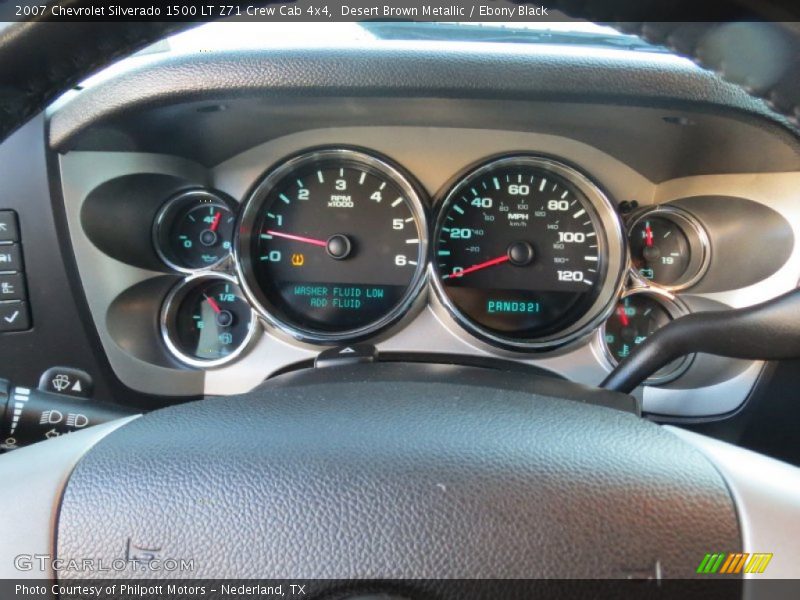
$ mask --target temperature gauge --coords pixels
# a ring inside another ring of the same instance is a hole
[[[209,274],[192,277],[178,284],[166,298],[162,312],[161,331],[166,345],[175,357],[188,365],[196,367],[213,367],[232,361],[246,348],[254,335],[257,321],[250,306],[243,296],[234,278],[227,275]]]
[[[601,328],[602,344],[605,354],[612,366],[624,360],[653,333],[686,312],[671,295],[649,291],[632,291],[623,296],[612,315]],[[690,361],[685,357],[671,363],[653,375],[647,382],[651,384],[668,382],[683,373]]]
[[[632,223],[629,230],[630,248],[633,268],[641,278],[671,290],[685,289],[696,283],[704,274],[710,258],[708,237],[704,229],[695,218],[681,209],[670,206],[661,206],[641,214]]]
[[[154,241],[156,250],[159,256],[166,265],[175,270],[186,273],[213,267],[230,255],[235,219],[234,202],[224,199],[221,195],[204,190],[192,190],[180,194],[166,202],[156,217],[154,228]]]

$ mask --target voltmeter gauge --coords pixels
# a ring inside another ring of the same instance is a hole
[[[685,308],[670,294],[651,291],[632,290],[624,295],[617,305],[614,312],[600,330],[601,342],[605,355],[611,366],[615,366],[629,357],[633,351],[651,335],[674,319],[686,314]],[[685,357],[674,361],[657,372],[646,382],[650,384],[663,383],[674,379],[684,372],[690,361]]]
[[[155,248],[158,255],[167,266],[176,271],[187,273],[210,268],[220,263],[231,254],[231,247],[235,222],[235,203],[218,193],[205,190],[190,190],[173,197],[164,204],[155,219],[153,234]]]
[[[220,274],[206,274],[188,278],[176,286],[166,298],[162,312],[161,327],[163,340],[170,351],[179,361],[194,367],[204,368],[222,365],[233,360],[242,353],[254,336],[257,325],[257,319],[233,277]]]
[[[638,215],[629,227],[629,237],[632,267],[640,278],[671,290],[685,289],[697,283],[704,274],[708,266],[710,258],[710,247],[708,237],[702,225],[689,213],[677,207],[669,206],[660,206]]]

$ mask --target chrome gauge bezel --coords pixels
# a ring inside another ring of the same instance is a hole
[[[438,212],[432,238],[434,247],[447,216],[446,208],[453,200],[466,181],[475,179],[497,168],[524,166],[550,171],[565,180],[580,191],[589,202],[604,236],[599,250],[603,252],[608,264],[605,278],[594,302],[582,316],[563,330],[545,337],[527,340],[520,340],[500,335],[476,323],[464,315],[450,299],[437,273],[435,257],[428,257],[429,277],[437,299],[449,317],[462,329],[476,338],[493,346],[518,352],[535,352],[551,350],[565,346],[589,335],[601,325],[610,314],[624,286],[629,267],[627,245],[622,223],[614,206],[604,192],[585,175],[573,167],[549,157],[520,153],[487,160],[476,167],[469,168],[450,185],[444,198],[434,205]]]
[[[426,286],[428,249],[428,220],[420,186],[412,182],[411,175],[404,172],[384,159],[359,149],[341,148],[323,148],[304,153],[284,161],[269,171],[249,194],[243,205],[235,231],[233,249],[235,266],[240,282],[240,287],[260,317],[272,328],[299,342],[317,345],[333,345],[339,343],[351,343],[373,336],[395,324],[410,312]],[[401,300],[384,316],[358,328],[337,332],[326,332],[300,326],[283,319],[270,308],[270,304],[255,278],[250,248],[253,240],[253,231],[264,199],[276,185],[288,174],[300,168],[320,161],[356,164],[378,171],[395,183],[407,199],[419,232],[419,243],[418,258],[415,273]]]
[[[679,207],[667,204],[663,204],[654,207],[650,207],[640,212],[635,213],[627,225],[628,236],[632,232],[636,225],[645,219],[653,217],[663,218],[671,221],[683,231],[689,243],[690,261],[685,273],[678,282],[671,284],[664,284],[644,278],[636,269],[631,258],[630,270],[634,280],[648,287],[657,287],[665,291],[674,292],[685,290],[697,284],[705,275],[710,265],[712,249],[709,236],[705,228],[699,220],[689,212]]]
[[[632,296],[641,295],[648,296],[655,300],[667,310],[673,320],[686,315],[690,313],[688,307],[676,296],[667,290],[651,286],[645,287],[635,287],[627,290],[619,297],[618,302]],[[643,384],[648,386],[662,385],[673,381],[681,376],[687,371],[694,359],[695,354],[690,354],[675,362],[674,367],[666,371],[660,370],[646,380]],[[599,353],[604,360],[607,369],[612,370],[618,366],[619,362],[613,355],[605,340],[607,319],[598,330],[595,339],[595,346],[599,349]]]
[[[233,256],[233,240],[231,240],[231,248],[224,256],[214,263],[201,267],[193,268],[180,265],[164,246],[164,239],[165,229],[171,225],[173,220],[184,207],[195,201],[210,199],[209,204],[224,206],[236,217],[238,208],[235,202],[211,190],[203,188],[196,188],[177,193],[164,202],[157,212],[153,222],[151,237],[153,246],[158,257],[168,268],[178,273],[187,274],[203,273],[215,269]]]
[[[251,345],[255,339],[259,321],[255,312],[251,306],[251,318],[246,338],[235,350],[226,356],[218,359],[201,359],[183,352],[173,338],[175,334],[175,318],[182,302],[188,293],[198,285],[210,281],[223,281],[235,284],[241,289],[241,285],[236,277],[228,274],[215,272],[211,273],[204,272],[195,274],[183,279],[173,286],[163,301],[160,313],[159,326],[161,337],[170,354],[185,365],[200,369],[205,369],[217,367],[230,363],[238,359]]]

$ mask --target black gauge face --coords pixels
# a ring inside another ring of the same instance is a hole
[[[618,303],[614,313],[606,322],[603,334],[607,353],[614,364],[621,362],[626,358],[653,333],[673,320],[673,316],[664,303],[655,297],[644,293],[637,293],[625,297]],[[679,359],[659,370],[655,375],[656,378],[673,373],[684,363],[684,359]]]
[[[426,252],[424,213],[416,193],[397,171],[380,161],[364,154],[343,150],[330,150],[305,155],[288,163],[267,177],[248,203],[242,229],[249,238],[245,251],[248,256],[245,278],[250,273],[257,302],[263,304],[266,316],[294,335],[310,341],[326,341],[351,332],[359,336],[383,325],[400,312],[422,285]]]
[[[680,225],[670,219],[654,216],[639,220],[630,231],[630,247],[633,266],[644,279],[663,285],[672,285],[684,279],[691,261],[691,247],[687,236]]]
[[[583,192],[563,175],[536,160],[506,159],[482,168],[462,180],[447,196],[438,222],[432,260],[439,288],[459,316],[482,331],[503,339],[534,340],[563,331],[583,316],[596,300],[606,278],[608,260],[605,233],[594,205]]]
[[[172,200],[162,210],[157,221],[157,247],[162,258],[167,265],[181,271],[202,269],[214,266],[230,254],[235,220],[235,216],[230,206],[220,198],[205,192],[190,192]]]
[[[615,362],[620,362],[628,357],[635,348],[646,340],[651,334],[671,321],[672,317],[664,305],[652,297],[642,294],[624,297],[617,306],[615,312],[605,324],[605,342],[609,352]]]
[[[214,277],[189,282],[174,295],[166,308],[166,340],[179,358],[194,365],[201,365],[205,362],[222,362],[237,355],[250,339],[254,317],[250,306],[235,283],[223,278]]]

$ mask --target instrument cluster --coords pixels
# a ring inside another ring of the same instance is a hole
[[[321,148],[291,157],[265,172],[241,204],[210,188],[185,191],[165,201],[153,224],[153,240],[158,257],[172,270],[187,275],[168,295],[162,307],[161,330],[165,346],[174,357],[193,368],[214,368],[238,358],[257,337],[261,321],[280,336],[308,345],[341,345],[380,336],[424,305],[428,284],[439,313],[477,341],[513,352],[538,352],[559,348],[593,334],[610,366],[623,359],[652,332],[688,310],[674,293],[698,283],[709,263],[710,249],[704,226],[688,212],[668,204],[623,215],[597,184],[573,166],[553,158],[523,153],[488,158],[458,174],[432,202],[411,174],[384,156],[356,148]],[[681,374],[690,361],[683,359],[657,375],[650,383],[662,383]]]

